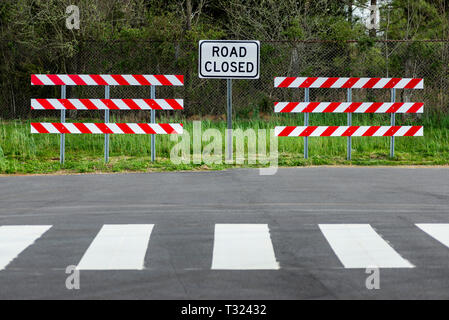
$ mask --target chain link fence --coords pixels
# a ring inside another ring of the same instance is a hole
[[[30,86],[30,73],[108,74],[183,74],[185,78],[185,87],[157,87],[156,98],[184,98],[186,109],[182,112],[158,112],[159,116],[193,119],[225,119],[226,105],[226,80],[198,79],[197,43],[185,42],[151,42],[139,41],[82,42],[59,48],[30,48],[23,44],[0,41],[0,48],[5,60],[0,70],[0,119],[20,119],[58,117],[60,112],[30,110],[30,98],[60,98],[60,86]],[[261,43],[261,75],[259,80],[233,80],[233,107],[237,118],[268,117],[273,114],[273,101],[303,101],[303,90],[273,88],[273,77],[280,76],[387,77],[425,77],[425,90],[398,90],[397,101],[425,102],[426,113],[449,114],[449,41],[358,41],[336,42],[314,41],[274,41]],[[150,87],[126,87],[111,87],[111,98],[149,98]],[[346,101],[345,89],[313,89],[310,94],[311,101]],[[363,90],[353,90],[353,101],[390,101],[390,90]],[[69,87],[67,91],[68,98],[104,98],[104,87]],[[126,118],[126,120],[145,121],[149,119],[149,112],[139,111],[112,111],[111,116],[116,119]],[[79,118],[101,118],[104,113],[97,111],[71,111],[67,114],[69,121]]]

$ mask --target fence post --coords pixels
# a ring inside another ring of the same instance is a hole
[[[347,160],[351,160],[352,146],[352,138],[353,137],[349,136],[347,138]],[[347,90],[347,100],[348,102],[352,102],[352,90],[353,89],[349,88]],[[352,126],[352,113],[348,113],[347,118],[348,126]]]
[[[105,163],[108,163],[109,159],[109,143],[110,141],[109,134],[105,134],[104,147],[104,155]],[[110,87],[111,86],[107,85],[105,87],[105,99],[109,99],[110,97]],[[105,112],[105,123],[109,123],[109,109],[106,109]]]
[[[308,136],[304,137],[304,158],[307,159],[308,159]],[[310,95],[309,88],[305,88],[305,102],[310,102]],[[307,126],[309,125],[309,113],[304,113],[304,125]]]
[[[390,141],[390,157],[393,158],[394,158],[395,141],[395,137],[393,136],[391,136]],[[391,90],[391,100],[394,104],[395,103],[396,97],[396,90],[397,89],[393,88]],[[392,113],[391,116],[391,126],[395,126],[395,113]]]
[[[155,142],[155,138],[156,138],[154,134],[152,134],[151,137],[151,161],[153,162],[155,161],[156,149]],[[156,93],[156,87],[154,86],[150,86],[150,97],[151,99],[155,99]],[[151,112],[151,123],[155,123],[156,122],[155,115],[156,114],[154,109],[152,109]]]
[[[60,163],[63,164],[64,164],[65,160],[65,134],[61,134],[60,137]],[[66,99],[66,85],[62,85],[61,88],[61,99]],[[66,116],[66,112],[65,110],[61,110],[61,123],[65,123]]]

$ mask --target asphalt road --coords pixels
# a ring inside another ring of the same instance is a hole
[[[447,227],[449,223],[449,168],[281,168],[275,176],[259,176],[259,171],[250,169],[209,172],[52,176],[22,176],[0,177],[0,265],[0,299],[359,299],[449,299],[449,247],[415,225],[420,224]],[[367,290],[365,267],[350,268],[351,263],[362,264],[371,256],[394,266],[379,268],[380,289]],[[111,246],[117,250],[110,266],[120,262],[133,263],[135,256],[141,255],[143,270],[101,270],[105,259],[97,256],[112,251]],[[99,270],[80,270],[80,290],[67,290],[66,285],[66,266],[79,265],[81,260],[88,265],[97,265]],[[17,252],[11,249],[20,247],[16,239],[26,238],[23,226],[48,226],[48,230]],[[327,225],[358,226],[372,230],[372,238],[338,229],[336,234],[326,233],[322,227]],[[143,226],[140,239],[134,230],[131,238],[120,235],[122,225]],[[105,225],[118,225],[119,229],[98,238]],[[232,226],[237,224],[244,226],[240,231],[220,231],[219,225]],[[5,226],[18,226],[13,237],[5,231]],[[235,269],[227,270],[222,264],[233,261]],[[147,248],[144,244],[151,224],[152,229]],[[254,230],[248,224],[269,227]],[[2,256],[11,260],[1,267]]]

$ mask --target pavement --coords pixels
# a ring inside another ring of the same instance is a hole
[[[316,167],[312,168],[281,168],[274,176],[260,176],[258,169],[241,169],[213,172],[183,172],[139,174],[28,176],[0,176],[0,299],[449,299],[449,168],[408,168]],[[69,290],[66,285],[67,278],[78,273],[80,289]],[[66,273],[68,265],[76,268],[74,273]]]

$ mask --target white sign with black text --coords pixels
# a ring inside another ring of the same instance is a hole
[[[260,72],[260,42],[255,40],[201,40],[199,43],[199,78],[232,79],[258,79]]]

